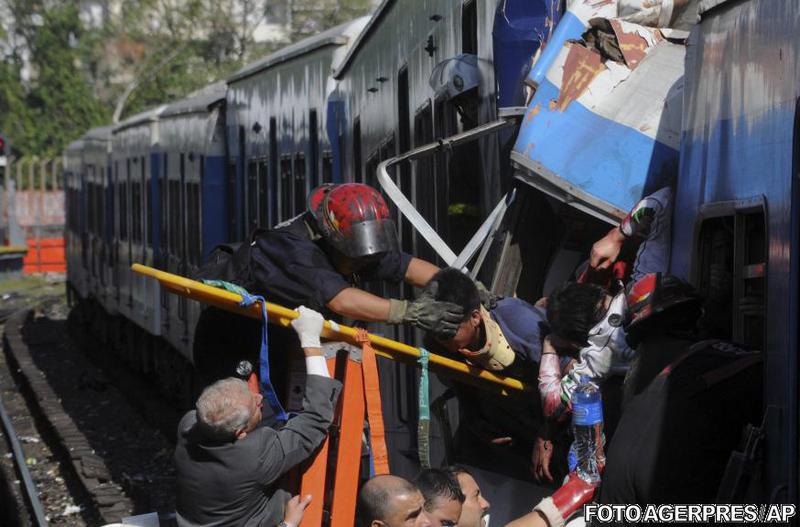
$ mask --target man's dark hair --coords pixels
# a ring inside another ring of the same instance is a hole
[[[414,484],[400,477],[389,475],[378,475],[364,483],[359,492],[357,503],[357,514],[358,524],[363,527],[368,527],[373,520],[384,520],[388,511],[388,507],[394,494],[413,493],[418,490]]]
[[[470,317],[472,312],[480,307],[480,298],[477,286],[474,281],[465,274],[456,268],[448,267],[437,272],[431,279],[425,289],[426,291],[435,290],[434,299],[438,301],[449,302],[453,303],[461,307],[464,311],[464,321]]]
[[[440,469],[425,469],[420,472],[415,479],[414,482],[421,492],[425,500],[425,506],[426,510],[431,510],[435,507],[435,503],[437,499],[452,500],[456,500],[460,503],[465,502],[465,497],[461,490],[460,486],[456,477],[452,472]]]
[[[583,345],[587,344],[589,331],[602,319],[605,312],[604,300],[606,296],[606,290],[599,286],[592,284],[581,284],[570,282],[549,297],[547,305],[547,316],[552,334],[560,338]]]
[[[466,466],[459,464],[454,464],[443,469],[456,477],[460,474],[466,474],[474,478],[473,474]]]

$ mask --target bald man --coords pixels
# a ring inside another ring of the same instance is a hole
[[[363,485],[358,495],[358,518],[360,527],[432,527],[433,523],[424,509],[425,500],[418,488],[410,482],[398,476],[386,475],[380,475],[372,478]]]

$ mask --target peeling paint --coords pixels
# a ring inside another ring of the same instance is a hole
[[[570,50],[564,64],[564,71],[561,89],[559,95],[557,106],[560,111],[565,111],[569,104],[583,94],[597,75],[606,70],[606,66],[602,62],[602,57],[598,52],[592,49],[588,49],[578,44],[569,43]]]
[[[649,46],[646,40],[636,33],[628,33],[622,27],[620,21],[616,20],[609,20],[611,25],[617,38],[618,44],[626,63],[631,69],[635,68],[641,60],[646,54]]]
[[[540,113],[541,109],[541,104],[536,104],[536,105],[532,107],[526,116],[526,120],[530,120]]]

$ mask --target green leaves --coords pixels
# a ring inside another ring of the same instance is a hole
[[[0,0],[0,128],[11,140],[15,155],[51,156],[60,153],[69,142],[84,134],[90,127],[110,123],[116,105],[127,89],[131,95],[124,100],[122,118],[156,105],[177,99],[218,79],[224,79],[247,63],[290,43],[367,13],[377,1],[373,0],[129,0],[122,2],[82,2],[78,0]],[[270,41],[256,41],[266,23],[286,38]]]

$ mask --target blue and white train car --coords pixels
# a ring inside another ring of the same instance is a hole
[[[763,448],[756,455],[763,455],[763,467],[757,467],[752,497],[754,501],[797,504],[799,500],[798,411],[798,328],[800,269],[800,188],[798,178],[800,171],[800,4],[793,0],[752,0],[748,1],[702,0],[700,24],[692,32],[687,51],[679,181],[676,194],[672,272],[689,279],[702,290],[709,288],[715,276],[727,276],[732,283],[730,292],[720,300],[721,313],[726,315],[719,324],[732,339],[764,349],[764,385]]]
[[[86,207],[84,203],[83,182],[83,152],[84,142],[82,138],[70,143],[65,150],[63,157],[63,171],[65,194],[66,213],[65,238],[65,254],[67,265],[68,294],[76,294],[79,299],[83,300],[87,298],[89,290],[87,269],[88,255],[85,239],[86,228],[85,223]]]
[[[334,164],[332,148],[325,132],[329,117],[326,107],[327,97],[331,89],[331,74],[337,56],[341,58],[345,48],[365,24],[366,19],[359,19],[336,27],[291,45],[241,69],[228,80],[227,104],[229,169],[237,176],[229,181],[228,199],[229,237],[235,240],[244,240],[255,227],[269,227],[305,211],[307,194],[321,182],[340,181],[339,166]]]
[[[89,251],[87,266],[90,294],[103,304],[112,314],[115,308],[111,285],[110,250],[113,215],[110,206],[110,163],[112,126],[103,126],[91,129],[83,136],[83,169],[85,185],[86,225],[86,234]]]
[[[338,84],[331,102],[342,99],[344,107],[330,140],[341,142],[345,180],[363,182],[376,186],[378,163],[415,148],[469,130],[498,118],[498,108],[523,105],[521,83],[532,55],[558,14],[553,3],[541,1],[507,1],[476,0],[461,2],[431,0],[415,3],[412,10],[407,2],[386,0],[380,5],[335,73]],[[395,176],[400,189],[419,212],[454,250],[459,251],[508,187],[501,172],[507,163],[500,151],[504,137],[494,135],[411,164],[400,165]],[[404,250],[434,262],[439,255],[402,220],[400,236]]]
[[[524,103],[522,84],[531,59],[558,13],[552,2],[475,0],[464,2],[427,0],[413,3],[387,0],[382,2],[334,74],[338,84],[328,103],[337,120],[328,127],[331,142],[340,144],[344,180],[362,182],[378,187],[378,166],[415,148],[475,130],[475,140],[409,163],[399,164],[390,175],[416,211],[434,229],[454,254],[461,250],[510,185],[508,156],[503,154],[512,127],[499,128],[500,133],[478,136],[480,126],[498,121]],[[393,473],[412,477],[419,470],[416,458],[401,453],[416,451],[417,369],[387,361],[379,361],[386,435]],[[503,461],[485,459],[483,477],[497,484],[488,494],[496,507],[495,520],[502,523],[522,514],[532,493],[540,492],[500,473],[511,454],[503,452]],[[469,423],[459,422],[458,404],[447,402],[447,417],[431,425],[431,458],[434,465],[455,459],[475,464],[476,458],[461,459],[452,447],[456,442],[463,451],[473,434]],[[441,254],[392,205],[404,251],[441,264]],[[418,342],[421,336],[409,328],[384,327],[376,330],[401,341]],[[375,293],[389,297],[414,297],[411,288],[386,283]],[[445,387],[434,380],[431,384],[431,399],[443,403]],[[459,431],[451,438],[447,426]],[[521,474],[527,469],[515,460]]]
[[[215,245],[227,241],[225,198],[225,140],[224,119],[225,83],[220,82],[208,86],[188,97],[166,106],[159,116],[159,164],[151,191],[151,201],[157,205],[153,208],[152,235],[156,267],[185,276],[193,276]],[[150,306],[150,311],[159,311],[163,322],[162,333],[166,340],[186,357],[191,359],[192,334],[201,308],[200,304],[175,295],[163,293]]]
[[[161,330],[161,311],[153,308],[159,303],[159,289],[152,281],[131,271],[132,263],[154,264],[154,255],[151,223],[154,216],[155,204],[150,191],[160,165],[158,119],[165,106],[160,106],[129,117],[114,128],[112,139],[112,177],[114,188],[115,241],[112,250],[112,278],[118,310],[122,315],[153,335],[159,335]]]

